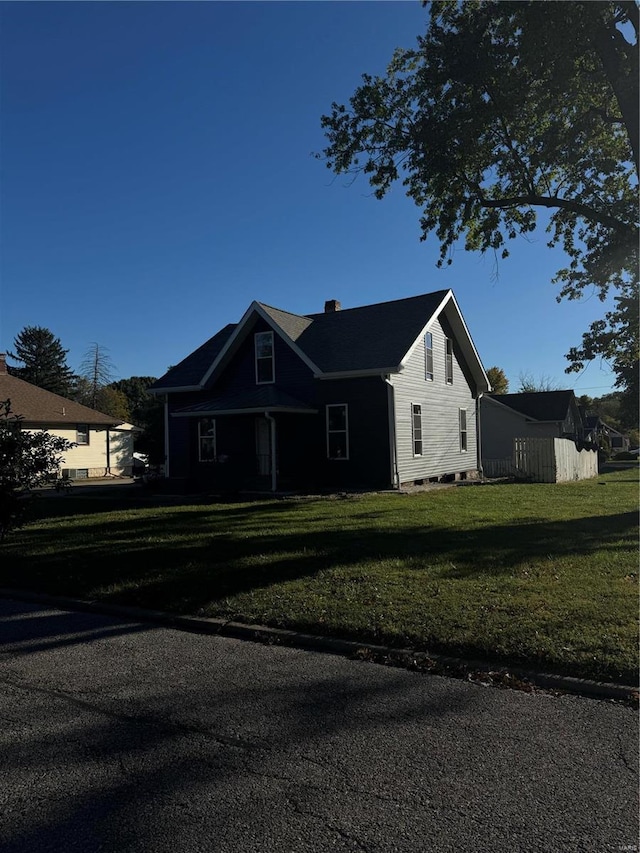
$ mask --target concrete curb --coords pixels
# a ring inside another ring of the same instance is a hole
[[[468,660],[435,653],[388,647],[362,641],[342,639],[304,633],[296,631],[195,616],[185,616],[158,611],[20,590],[0,588],[0,597],[49,605],[62,609],[99,613],[194,633],[223,636],[267,644],[280,645],[329,653],[424,672],[459,678],[486,685],[494,685],[530,691],[537,689],[571,693],[591,698],[636,702],[638,697],[638,687],[565,676],[522,669],[488,661]]]

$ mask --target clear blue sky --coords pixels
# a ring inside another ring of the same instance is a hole
[[[46,326],[60,339],[75,370],[93,341],[107,348],[119,376],[161,375],[228,322],[237,322],[253,299],[298,313],[321,312],[325,299],[336,298],[346,308],[448,288],[454,290],[485,367],[502,366],[516,391],[520,372],[549,376],[561,386],[598,397],[611,389],[614,377],[606,364],[594,363],[581,375],[564,373],[566,352],[606,307],[589,293],[582,302],[556,304],[552,276],[566,262],[561,252],[547,250],[544,230],[511,244],[512,256],[500,264],[496,280],[493,258],[457,251],[451,268],[437,270],[437,241],[419,242],[419,212],[398,186],[387,199],[375,201],[364,178],[349,186],[311,155],[325,144],[319,120],[334,101],[346,102],[365,72],[382,74],[395,46],[411,46],[424,27],[427,12],[413,2],[2,3],[1,10],[1,163],[0,350],[11,350],[15,336],[26,325]]]

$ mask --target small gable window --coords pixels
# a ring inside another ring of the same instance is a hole
[[[214,419],[208,418],[199,419],[198,426],[199,462],[214,462],[216,459],[216,424]]]
[[[258,384],[274,383],[274,333],[270,331],[255,333],[255,360],[256,382]]]
[[[348,460],[349,456],[348,425],[348,415],[347,404],[329,404],[326,408],[327,440],[327,458],[333,460]]]
[[[433,338],[432,333],[428,332],[425,335],[425,379],[432,382],[434,377],[433,370]]]
[[[453,341],[449,338],[445,338],[445,378],[447,384],[453,384]]]
[[[463,453],[467,451],[467,410],[460,408],[459,411],[459,421],[460,443],[460,449]]]
[[[77,424],[76,431],[76,443],[79,445],[89,445],[89,428],[88,424]]]
[[[413,453],[414,456],[422,456],[423,449],[422,430],[422,424],[421,405],[417,404],[412,404],[412,431]]]

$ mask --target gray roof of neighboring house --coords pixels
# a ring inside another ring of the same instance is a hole
[[[493,394],[487,395],[492,399],[526,416],[539,421],[563,421],[566,417],[571,403],[575,396],[573,390],[560,390],[556,391],[526,392],[513,394]]]
[[[351,371],[381,370],[397,368],[420,333],[450,291],[442,290],[428,294],[355,308],[307,315],[298,315],[260,303],[256,303],[265,316],[271,320],[322,373],[335,373]],[[154,384],[153,389],[197,387],[236,329],[238,324],[230,324],[172,369]]]
[[[0,370],[0,401],[10,400],[12,413],[22,417],[25,425],[50,426],[68,426],[73,429],[77,424],[108,426],[121,424],[122,420],[97,411],[41,388]]]

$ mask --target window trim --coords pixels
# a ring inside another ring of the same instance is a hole
[[[433,334],[430,332],[426,332],[424,336],[425,354],[425,381],[433,381],[434,379],[433,344]]]
[[[447,385],[453,385],[453,339],[446,336],[445,341],[445,381]]]
[[[468,452],[468,433],[467,408],[459,408],[459,434],[460,452],[464,453]],[[464,429],[463,426],[463,419],[464,421]]]
[[[411,403],[411,432],[413,456],[415,458],[422,458],[424,449],[423,428],[421,404]],[[420,420],[419,425],[419,437],[417,437],[416,423],[415,419],[418,416]],[[419,442],[420,447],[419,452],[416,452],[416,447]]]
[[[217,424],[215,418],[202,418],[198,420],[198,462],[200,463],[209,464],[217,462]],[[213,437],[213,458],[204,459],[202,455],[202,439],[210,440]],[[213,436],[209,435],[203,435],[201,430],[203,422],[210,422],[213,426]]]
[[[90,429],[88,423],[77,423],[76,426],[76,444],[80,446],[90,446]],[[83,433],[86,431],[86,441],[81,440],[81,428],[84,428]]]
[[[348,461],[350,458],[349,423],[348,403],[335,403],[326,405],[326,447],[327,459],[333,461]],[[329,410],[332,408],[343,408],[345,415],[345,428],[338,430],[330,430],[329,425]],[[345,456],[330,456],[330,436],[335,434],[344,434],[345,438]]]
[[[273,329],[254,333],[254,356],[255,380],[257,385],[267,384],[271,384],[275,383],[275,339]],[[266,335],[270,336],[271,346],[271,354],[269,358],[271,366],[271,378],[267,380],[263,380],[259,379],[258,365],[259,361],[267,361],[266,357],[258,358],[258,337]]]

